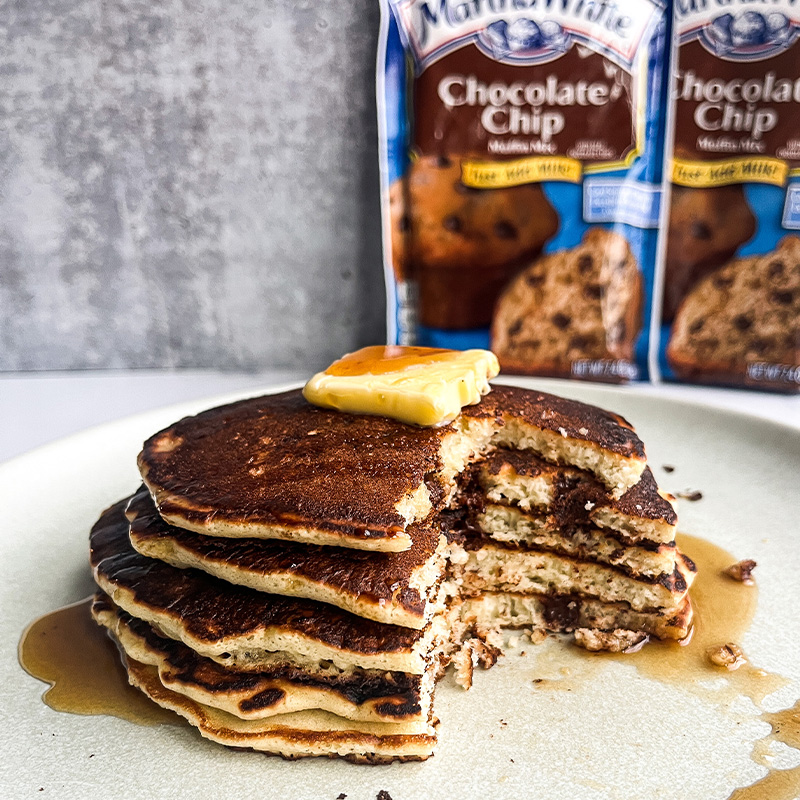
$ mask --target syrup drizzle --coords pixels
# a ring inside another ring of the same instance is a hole
[[[738,696],[744,695],[759,705],[766,696],[786,685],[789,681],[781,676],[758,668],[747,661],[733,672],[713,665],[707,657],[707,649],[729,643],[740,643],[754,616],[757,603],[757,586],[737,582],[724,574],[724,570],[738,560],[729,553],[706,540],[680,533],[676,539],[680,549],[694,560],[699,571],[690,592],[695,612],[693,634],[688,644],[682,646],[673,642],[653,642],[630,656],[621,655],[613,657],[634,664],[642,674],[673,684],[712,700],[726,705]],[[728,800],[796,800],[800,795],[800,767],[782,770],[771,767],[769,752],[773,742],[800,749],[800,700],[794,706],[775,713],[762,712],[759,718],[771,724],[772,731],[768,736],[755,742],[752,755],[753,760],[769,769],[766,776],[750,786],[736,789]],[[702,686],[700,682],[721,677],[725,679],[724,687],[712,689]]]
[[[736,670],[730,671],[715,665],[708,659],[707,650],[730,643],[740,644],[753,619],[757,604],[757,586],[737,582],[724,574],[724,570],[737,560],[730,553],[705,540],[680,533],[676,539],[680,549],[694,560],[698,567],[698,572],[690,591],[694,610],[693,631],[688,643],[683,644],[672,641],[652,641],[636,653],[609,656],[615,660],[634,665],[641,674],[689,690],[708,699],[712,697],[721,702],[729,702],[742,694],[760,705],[764,698],[789,682],[781,676],[764,671],[747,661]],[[707,689],[701,682],[725,678],[725,684],[716,689]]]
[[[730,553],[702,539],[680,534],[677,543],[698,565],[698,575],[691,589],[695,616],[693,635],[687,644],[656,640],[634,654],[585,654],[590,658],[611,659],[634,665],[641,674],[701,695],[705,699],[725,704],[743,694],[759,704],[765,697],[788,683],[787,679],[760,669],[747,662],[734,672],[712,665],[707,656],[707,648],[732,642],[739,644],[755,613],[758,587],[735,582],[722,572],[737,560]],[[55,710],[88,715],[109,714],[143,725],[167,724],[188,725],[181,717],[156,705],[128,683],[115,646],[90,616],[91,598],[39,617],[25,630],[19,645],[19,662],[33,676],[52,685],[43,695],[44,702]],[[800,766],[783,770],[770,767],[770,745],[776,741],[800,750],[800,699],[794,706],[774,713],[764,712],[759,717],[771,725],[772,733],[754,743],[752,760],[770,769],[766,776],[752,785],[734,790],[728,800],[795,800],[800,794]],[[554,671],[564,679],[536,681],[544,688],[557,689],[570,685],[571,670],[561,665]],[[725,686],[710,689],[700,683],[722,676]]]
[[[93,620],[89,612],[93,599],[89,598],[47,614],[34,621],[23,634],[18,650],[20,663],[28,673],[50,685],[43,695],[44,702],[54,710],[84,715],[110,715],[143,725],[170,724],[188,724],[179,716],[157,705],[129,684],[116,647],[105,633]]]
[[[460,356],[460,352],[438,348],[387,345],[365,347],[336,361],[325,370],[326,374],[335,376],[378,375],[402,371],[411,368],[441,362],[451,361]]]
[[[731,795],[729,800],[796,800],[800,795],[800,766],[784,770],[772,768],[770,762],[770,745],[774,742],[782,743],[800,750],[800,700],[793,707],[772,713],[762,713],[761,718],[771,724],[772,731],[768,736],[754,743],[753,758],[757,763],[767,767],[769,771],[766,776],[753,784],[736,790]]]
[[[676,539],[680,549],[694,560],[699,570],[690,592],[695,614],[692,635],[687,643],[653,640],[636,652],[627,654],[589,653],[576,647],[568,648],[575,655],[565,667],[563,649],[553,648],[537,657],[535,671],[532,676],[536,685],[549,690],[573,691],[584,681],[593,677],[597,660],[611,660],[634,666],[641,675],[678,688],[724,708],[739,696],[747,696],[758,706],[765,697],[788,684],[788,680],[779,675],[765,671],[747,661],[735,671],[716,666],[708,659],[707,649],[731,643],[741,644],[755,614],[758,590],[756,585],[746,585],[725,575],[723,571],[737,561],[733,555],[706,540],[680,533]],[[760,719],[772,725],[772,734],[753,743],[752,761],[769,769],[766,776],[751,786],[737,789],[728,800],[796,800],[800,795],[800,767],[784,770],[771,767],[771,746],[778,742],[800,749],[800,700],[794,707],[775,713],[761,712]]]

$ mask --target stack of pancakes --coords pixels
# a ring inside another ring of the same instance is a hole
[[[674,547],[675,513],[646,466],[643,444],[625,420],[600,409],[543,393],[500,385],[448,425],[421,429],[380,417],[345,414],[312,406],[296,391],[243,401],[182,420],[149,439],[138,459],[144,487],[105,512],[91,533],[91,562],[99,589],[92,613],[117,641],[131,682],[160,704],[177,711],[214,741],[287,756],[327,755],[372,762],[427,758],[437,739],[432,704],[435,683],[449,661],[456,661],[461,682],[469,685],[474,664],[491,665],[499,653],[498,628],[522,627],[539,631],[575,631],[578,642],[594,649],[626,649],[648,637],[683,638],[692,620],[687,591],[694,567]]]

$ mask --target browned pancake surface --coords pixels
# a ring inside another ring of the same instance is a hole
[[[325,595],[335,606],[347,602],[375,608],[365,616],[375,619],[374,614],[391,606],[400,608],[407,617],[423,621],[428,600],[417,589],[409,586],[415,571],[424,566],[435,553],[441,535],[438,529],[414,526],[411,549],[397,553],[373,553],[368,551],[270,540],[220,538],[198,534],[169,525],[160,517],[147,490],[142,488],[131,500],[127,508],[132,546],[144,554],[158,557],[158,547],[162,542],[204,562],[199,568],[212,571],[216,564],[242,574],[233,582],[247,583],[246,577],[267,582],[272,577],[290,576],[296,583],[296,596],[314,597],[318,586],[330,591]],[[431,569],[432,577],[439,579],[439,571]]]
[[[140,469],[163,514],[175,513],[200,526],[210,519],[287,526],[307,525],[347,534],[379,538],[404,529],[407,523],[395,506],[429,479],[432,495],[442,495],[434,474],[440,468],[439,450],[441,438],[453,428],[417,428],[382,417],[346,414],[311,406],[297,390],[237,402],[185,418],[147,440],[140,456]]]
[[[645,460],[645,447],[630,424],[621,416],[592,405],[542,392],[529,390],[518,387],[493,384],[492,391],[482,399],[478,405],[464,407],[462,416],[471,417],[495,416],[500,420],[507,416],[511,416],[526,424],[583,442],[627,459]]]
[[[434,507],[442,501],[445,492],[440,479],[442,439],[454,430],[453,424],[437,428],[417,428],[382,417],[345,414],[311,406],[298,390],[234,403],[184,419],[148,439],[138,460],[143,478],[156,499],[160,513],[174,523],[204,533],[212,526],[218,535],[223,526],[273,526],[284,529],[305,527],[340,535],[343,546],[366,547],[364,540],[375,540],[374,549],[405,549],[376,544],[382,539],[394,539],[409,524],[397,507],[422,486],[428,487]],[[620,416],[577,401],[515,387],[497,386],[477,405],[464,408],[464,419],[494,419],[499,430],[512,419],[523,425],[571,440],[587,451],[602,452],[616,462],[644,465],[644,446],[629,424]]]
[[[200,655],[184,644],[161,636],[148,624],[119,609],[104,593],[98,593],[93,602],[93,614],[103,611],[110,611],[116,614],[120,622],[145,642],[147,647],[164,660],[164,671],[170,682],[195,687],[212,695],[235,695],[243,713],[278,705],[293,686],[312,688],[341,695],[345,700],[356,705],[369,703],[381,717],[400,719],[421,713],[420,699],[422,676],[399,672],[365,671],[355,674],[341,674],[334,676],[311,675],[299,668],[287,665],[259,672],[238,671],[221,665]]]
[[[436,741],[435,726],[429,726],[430,733],[397,735],[391,732],[392,724],[380,723],[355,723],[326,712],[311,711],[288,714],[262,720],[242,720],[222,711],[206,706],[167,688],[159,680],[157,669],[127,657],[124,662],[130,682],[158,704],[174,711],[184,717],[205,737],[224,745],[241,748],[247,747],[292,759],[311,756],[341,757],[359,763],[388,763],[393,760],[423,760],[431,755]]]
[[[133,549],[128,534],[128,522],[124,513],[129,497],[106,510],[92,529],[90,537],[90,562],[96,576],[103,579],[101,584],[122,588],[132,593],[136,602],[161,616],[177,620],[193,638],[203,642],[212,643],[236,637],[246,637],[273,628],[318,641],[330,647],[347,652],[367,654],[400,652],[412,648],[422,635],[423,631],[372,622],[323,603],[268,594],[230,584],[195,569],[178,569],[160,561],[143,556]]]
[[[650,468],[646,467],[639,482],[630,489],[618,499],[605,504],[627,516],[663,522],[673,526],[677,524],[677,515],[672,504],[659,493],[657,484]]]

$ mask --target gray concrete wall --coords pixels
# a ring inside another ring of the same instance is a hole
[[[374,85],[374,66],[379,16],[377,0],[299,2],[251,0],[0,0],[0,370],[194,366],[252,368],[321,363],[359,345],[383,340],[384,329]]]

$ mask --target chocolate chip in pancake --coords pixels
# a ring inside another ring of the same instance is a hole
[[[462,420],[491,416],[497,420],[498,428],[493,440],[496,445],[531,451],[551,462],[574,466],[592,473],[605,485],[613,497],[619,497],[638,482],[646,466],[645,448],[629,422],[619,415],[592,405],[542,392],[528,390],[515,386],[494,385],[492,390],[479,404],[462,409]]]
[[[669,544],[674,541],[677,518],[671,496],[660,490],[649,467],[644,469],[637,483],[618,498],[614,498],[596,477],[589,472],[548,462],[528,452],[502,448],[490,454],[473,469],[473,481],[477,481],[489,502],[517,505],[525,512],[539,511],[553,516],[553,525],[562,528],[591,524],[610,529],[632,543],[644,539],[652,542]]]
[[[617,497],[637,483],[645,466],[644,447],[629,424],[619,416],[579,402],[514,387],[498,386],[479,403],[465,408],[453,423],[436,428],[418,428],[380,417],[339,413],[310,406],[297,391],[246,400],[183,419],[147,440],[139,457],[140,470],[163,518],[171,524],[207,535],[252,538],[272,538],[372,550],[403,551],[412,545],[408,528],[442,507],[453,493],[457,476],[475,459],[497,444],[529,450],[549,460],[591,471]]]

